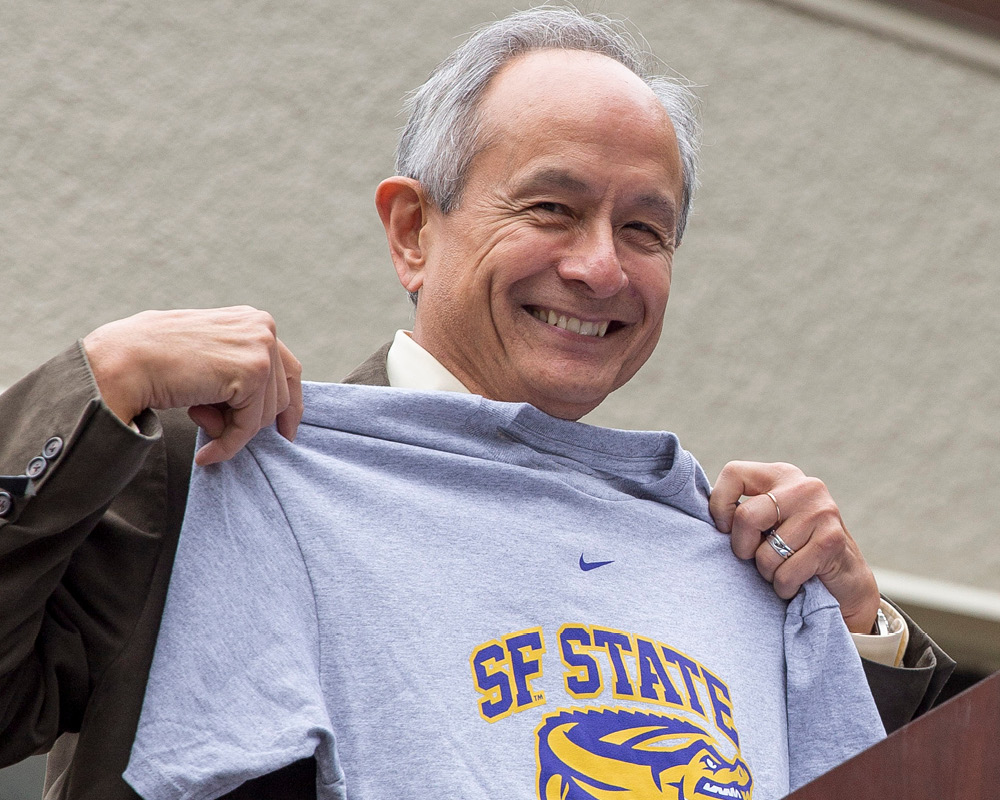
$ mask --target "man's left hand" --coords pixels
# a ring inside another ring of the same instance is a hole
[[[809,578],[817,575],[838,602],[849,631],[867,634],[872,630],[880,600],[877,583],[859,548],[844,526],[839,510],[823,482],[807,476],[792,464],[733,461],[725,466],[719,476],[710,499],[710,511],[719,531],[731,534],[732,551],[742,559],[754,558],[759,572],[782,598],[790,599]],[[795,553],[784,559],[765,538],[772,528]]]

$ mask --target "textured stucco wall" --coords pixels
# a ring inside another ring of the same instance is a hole
[[[1000,590],[995,483],[998,477],[998,252],[1000,78],[936,54],[752,0],[597,3],[591,7],[631,17],[665,61],[703,87],[705,138],[703,185],[686,242],[679,252],[662,345],[644,371],[591,418],[607,425],[673,428],[713,474],[732,457],[791,460],[828,481],[873,563]],[[312,379],[336,379],[410,317],[392,273],[370,196],[379,179],[389,174],[401,99],[470,26],[511,10],[499,2],[329,3],[327,2],[24,3],[0,25],[0,164],[0,266],[5,310],[0,385],[15,378],[100,323],[144,308],[249,303],[270,309]]]
[[[1000,590],[1000,547],[994,546],[998,440],[998,272],[1000,78],[937,55],[751,0],[598,3],[600,9],[631,16],[666,61],[704,88],[704,183],[687,241],[678,254],[674,290],[661,347],[639,378],[592,417],[601,423],[675,429],[713,475],[730,456],[791,460],[829,481],[872,562]],[[148,307],[250,303],[272,310],[311,378],[337,378],[410,317],[388,262],[370,195],[379,179],[389,173],[400,99],[472,24],[510,10],[499,2],[444,3],[181,2],[169,3],[25,4],[0,27],[0,164],[0,261],[5,311],[0,383],[7,383],[101,322]]]
[[[705,136],[703,190],[676,268],[662,345],[639,377],[591,417],[596,423],[675,430],[714,476],[729,457],[790,460],[826,480],[873,564],[1000,591],[996,487],[1000,472],[998,212],[1000,208],[1000,77],[938,54],[754,0],[621,0],[588,7],[630,16],[667,63],[703,87]],[[145,308],[250,303],[271,310],[311,379],[337,379],[411,317],[393,276],[371,197],[378,180],[389,174],[401,100],[469,27],[513,9],[503,2],[283,2],[177,0],[173,2],[12,3],[0,16],[0,282],[3,310],[0,385],[7,384],[98,324]]]

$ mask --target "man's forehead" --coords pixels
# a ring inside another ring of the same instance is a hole
[[[589,51],[557,48],[544,48],[514,56],[491,80],[482,102],[486,107],[496,102],[516,108],[530,108],[538,104],[548,109],[569,105],[582,115],[601,101],[617,100],[623,110],[631,104],[668,119],[653,90],[637,75],[622,63],[604,54]]]
[[[564,75],[585,76],[599,76],[603,79],[616,80],[619,84],[630,83],[645,85],[641,78],[625,65],[608,55],[594,51],[560,47],[534,49],[514,56],[502,67],[497,77],[509,73],[533,71],[539,79],[532,84],[522,86],[529,89],[543,85],[546,78],[550,78],[558,84]]]
[[[654,92],[640,77],[622,64],[607,56],[589,51],[544,49],[514,57],[492,80],[480,103],[479,110],[484,145],[495,136],[509,140],[525,139],[530,147],[536,139],[592,140],[596,137],[606,142],[609,137],[629,142],[636,141],[636,132],[647,136],[642,148],[661,147],[667,160],[672,159],[677,146],[673,123]]]

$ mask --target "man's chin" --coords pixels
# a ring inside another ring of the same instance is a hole
[[[627,381],[634,372],[616,361],[617,370],[607,361],[569,361],[555,353],[547,363],[532,352],[533,358],[524,363],[508,352],[505,371],[489,375],[466,376],[465,383],[471,390],[488,398],[502,401],[528,403],[552,416],[570,420],[578,420],[598,407],[608,395]]]
[[[577,420],[589,413],[602,403],[615,387],[611,385],[596,385],[592,383],[547,382],[544,384],[535,386],[524,401],[528,402],[551,416],[569,420]]]

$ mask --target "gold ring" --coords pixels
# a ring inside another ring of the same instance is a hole
[[[782,521],[782,517],[778,503],[775,497],[771,491],[764,493],[771,499],[774,504],[777,516],[776,521],[772,527],[772,530],[777,528],[781,525]]]

